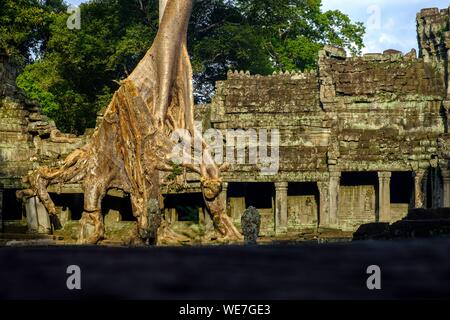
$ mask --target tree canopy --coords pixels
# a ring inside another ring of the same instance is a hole
[[[67,28],[67,5],[61,0],[3,0],[0,4],[0,47],[5,48],[26,66],[18,79],[18,85],[32,98],[41,104],[43,111],[55,120],[60,130],[81,134],[85,128],[94,126],[96,112],[107,105],[120,80],[126,78],[150,47],[158,29],[158,0],[93,0],[81,5],[81,30],[71,30]],[[226,78],[226,72],[230,69],[240,69],[263,75],[282,70],[302,70],[316,67],[318,51],[326,44],[342,46],[353,54],[359,53],[363,45],[364,26],[360,23],[352,22],[348,16],[339,11],[322,11],[321,0],[198,0],[191,19],[188,39],[194,72],[195,93],[197,102],[207,102],[213,93],[215,82]]]

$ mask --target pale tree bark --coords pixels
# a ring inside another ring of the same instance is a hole
[[[168,0],[159,0],[159,12],[160,22],[162,21],[165,10],[167,3]]]
[[[134,214],[137,219],[137,234],[141,239],[146,240],[155,236],[155,229],[160,234],[172,236],[164,224],[160,227],[158,219],[151,218],[164,206],[160,190],[160,171],[171,172],[174,168],[169,156],[174,146],[170,138],[173,132],[178,129],[186,129],[192,136],[196,136],[193,113],[192,70],[187,50],[187,30],[194,0],[160,0],[162,17],[159,31],[151,48],[126,80],[122,81],[104,115],[104,120],[96,129],[88,144],[69,155],[60,168],[52,168],[42,167],[29,174],[28,178],[31,188],[18,193],[19,197],[25,198],[37,195],[55,221],[56,209],[46,188],[51,184],[74,183],[82,182],[84,190],[84,209],[80,239],[80,243],[96,243],[103,239],[105,234],[103,219],[101,211],[101,201],[109,189],[114,188],[120,189],[130,194]],[[222,187],[219,168],[213,161],[206,144],[201,142],[206,150],[205,155],[206,161],[198,165],[186,164],[186,169],[199,173],[201,177],[201,185],[205,201],[220,237],[231,240],[240,240],[242,237],[226,214],[219,195]]]

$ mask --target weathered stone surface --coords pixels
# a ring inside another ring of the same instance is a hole
[[[261,223],[261,217],[257,209],[253,207],[248,207],[250,208],[246,209],[242,215],[241,221],[241,225],[246,245],[247,244],[256,244],[260,229]]]
[[[318,224],[318,205],[316,201],[315,196],[289,196],[287,201],[288,205],[287,212],[288,210],[288,231],[294,232],[299,231],[306,228],[315,228]]]
[[[106,229],[111,225],[113,225],[122,221],[122,217],[119,211],[115,210],[109,210],[109,211],[105,216],[104,220]]]
[[[52,228],[51,228],[49,216],[43,205],[37,197],[33,197],[26,200],[25,205],[28,227],[28,233],[40,233],[47,234],[51,232]]]

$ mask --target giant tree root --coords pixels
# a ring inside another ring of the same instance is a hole
[[[24,197],[38,196],[55,221],[56,208],[46,188],[52,184],[75,183],[83,182],[84,191],[84,208],[79,243],[86,244],[96,244],[104,238],[105,233],[103,219],[101,212],[101,201],[109,189],[114,188],[122,190],[131,195],[133,213],[137,220],[137,233],[141,240],[151,242],[159,225],[151,216],[156,203],[161,203],[159,172],[174,170],[169,156],[174,146],[171,136],[177,129],[185,129],[192,136],[199,136],[195,131],[193,112],[192,71],[187,49],[186,38],[189,19],[192,10],[193,0],[169,0],[158,34],[151,48],[130,76],[122,82],[106,111],[102,122],[96,130],[87,145],[68,156],[60,168],[52,168],[42,167],[31,173],[27,179],[32,188],[17,194]],[[221,189],[220,170],[212,159],[206,144],[202,142],[206,150],[203,156],[209,160],[197,166],[185,165],[186,169],[199,173],[202,178],[202,188],[206,204],[212,217],[217,232],[224,238],[239,240],[243,238],[226,215],[218,199]],[[161,236],[175,240],[177,236],[162,228]]]

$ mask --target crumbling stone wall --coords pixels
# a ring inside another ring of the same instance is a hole
[[[324,117],[319,98],[319,79],[316,69],[310,72],[300,73],[280,73],[265,77],[256,75],[252,76],[247,73],[229,72],[227,81],[217,83],[217,91],[213,101],[211,121],[214,128],[224,130],[224,137],[227,129],[237,128],[246,130],[251,129],[277,129],[280,133],[280,174],[288,176],[308,171],[313,175],[309,180],[314,181],[318,178],[313,172],[327,169],[326,160],[330,120]],[[260,172],[256,166],[243,165],[233,167],[233,172],[229,174],[225,172],[225,176],[231,181],[252,181]]]
[[[0,54],[0,182],[4,188],[18,189],[23,187],[22,178],[29,171],[39,165],[51,165],[62,159],[74,149],[82,144],[83,137],[78,138],[74,136],[61,134],[57,129],[53,121],[40,113],[39,106],[26,98],[24,94],[18,89],[15,83],[17,71],[13,64],[5,53]]]
[[[437,8],[431,8],[427,9],[423,9],[417,16],[417,27],[420,56],[424,59],[425,62],[436,62],[447,63],[447,47],[446,42],[448,42],[449,37],[448,32],[450,29],[450,12],[449,8],[440,10]]]
[[[448,133],[448,86],[449,10],[425,9],[417,16],[420,53],[418,57],[415,50],[405,54],[395,50],[387,50],[381,54],[367,54],[361,57],[348,57],[344,50],[328,46],[321,52],[317,69],[306,73],[282,73],[264,77],[241,71],[229,72],[227,80],[219,83],[217,93],[212,104],[212,126],[224,130],[228,128],[275,128],[280,130],[281,141],[280,152],[280,171],[275,177],[260,176],[256,167],[245,165],[234,165],[232,170],[225,174],[227,182],[254,181],[279,183],[292,182],[317,182],[321,195],[321,204],[317,210],[320,225],[352,229],[363,223],[379,220],[391,222],[406,215],[410,203],[389,204],[389,183],[392,172],[413,172],[414,179],[405,182],[405,188],[414,188],[414,206],[426,206],[427,171],[443,163],[447,166],[450,147]],[[342,172],[378,172],[379,185],[367,186],[338,187]],[[299,204],[283,209],[274,206],[275,221],[279,215],[284,216],[278,223],[284,230],[283,218],[289,230],[296,226],[298,212],[306,211]],[[367,202],[367,193],[360,188],[368,188],[374,193],[370,210],[365,210],[361,204]],[[445,194],[442,198],[437,188],[434,192],[433,206],[445,205]],[[446,180],[437,175],[431,179],[443,179],[444,191]],[[440,185],[440,181],[432,181],[430,185]],[[303,223],[301,227],[307,227],[308,223]]]
[[[334,157],[329,157],[329,165],[335,165],[342,171],[406,171],[429,167],[432,159],[437,156],[437,137],[445,131],[445,123],[441,113],[442,102],[445,98],[446,90],[443,73],[430,62],[426,62],[421,58],[416,58],[414,51],[404,56],[398,53],[371,54],[355,58],[349,58],[337,53],[331,48],[323,52],[319,61],[320,78],[323,85],[321,99],[324,110],[335,120],[332,127],[334,139],[329,151],[335,151]]]
[[[39,106],[28,99],[17,87],[15,83],[17,72],[15,65],[5,53],[0,53],[0,194],[6,190],[9,194],[28,186],[21,180],[30,171],[41,165],[55,165],[76,148],[81,146],[87,137],[78,137],[60,133],[52,121],[40,113]],[[29,198],[23,207],[27,213],[22,220],[26,222],[30,233],[48,233],[50,229],[48,215],[42,204],[36,198]],[[3,217],[7,217],[9,211],[21,205],[9,197],[9,200],[3,199],[0,203],[0,210],[4,213]],[[6,224],[0,215],[0,226]]]

